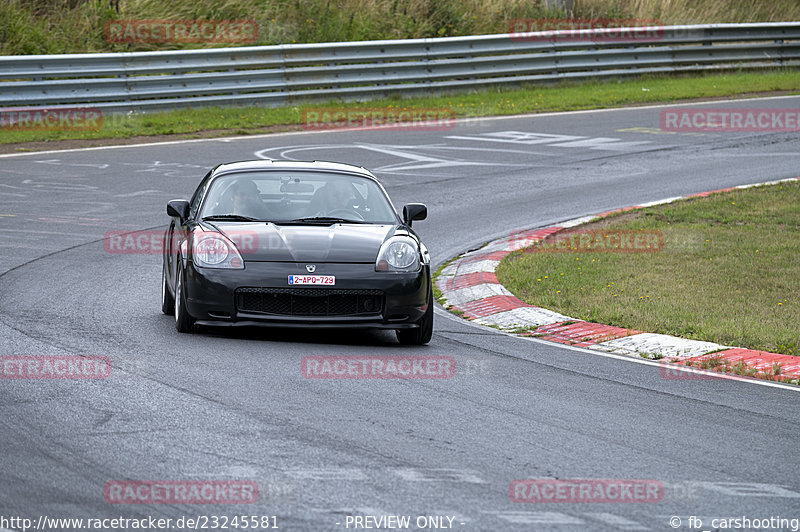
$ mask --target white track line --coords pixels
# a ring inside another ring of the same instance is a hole
[[[329,133],[351,132],[361,130],[391,129],[393,125],[385,128],[361,128],[339,129],[320,131],[299,131],[281,132],[253,135],[222,137],[216,137],[204,139],[188,139],[176,141],[168,141],[137,144],[102,146],[6,154],[0,154],[0,158],[35,156],[46,154],[75,152],[110,149],[162,146],[203,142],[228,142],[249,139],[259,139],[283,136]],[[723,99],[695,102],[607,108],[602,109],[508,115],[466,118],[455,118],[455,124],[465,124],[504,120],[571,115],[577,115],[591,113],[625,111],[643,109],[655,109],[704,105],[714,104],[721,101],[726,104],[731,103],[787,99],[800,97],[800,95],[785,95],[759,98]],[[73,139],[77,140],[92,140],[90,139]],[[291,126],[296,124],[285,124]]]

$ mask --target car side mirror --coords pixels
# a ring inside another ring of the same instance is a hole
[[[188,216],[190,203],[188,201],[184,200],[173,200],[168,202],[166,210],[168,215],[172,217],[178,217],[182,223]]]
[[[403,220],[408,226],[412,226],[412,221],[417,220],[424,220],[427,216],[427,209],[426,205],[419,203],[412,203],[404,205],[403,209]]]

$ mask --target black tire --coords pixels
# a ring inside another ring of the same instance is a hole
[[[404,345],[424,345],[430,342],[432,337],[433,327],[434,304],[433,299],[432,289],[429,289],[428,302],[428,307],[423,317],[419,323],[419,327],[412,329],[399,329],[395,331],[398,341]]]
[[[186,300],[183,279],[183,270],[178,264],[178,271],[175,292],[175,311],[174,309],[176,329],[182,333],[189,333],[193,331],[194,322],[195,320],[189,314],[186,308]]]
[[[170,292],[166,282],[166,266],[162,264],[162,272],[161,295],[162,312],[167,315],[173,315],[175,310],[175,303],[174,298]]]

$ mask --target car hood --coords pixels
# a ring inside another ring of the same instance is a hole
[[[245,261],[308,262],[375,263],[381,244],[396,233],[399,227],[393,224],[382,225],[374,224],[291,225],[276,225],[272,223],[228,223],[217,222],[203,224],[203,230],[222,232],[235,243]]]

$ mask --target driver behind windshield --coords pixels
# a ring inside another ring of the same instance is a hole
[[[325,216],[330,215],[343,210],[351,213],[356,212],[358,207],[362,202],[363,198],[359,199],[360,195],[349,182],[342,180],[335,180],[327,183],[316,191],[311,201],[311,211],[314,216]],[[339,215],[345,214],[338,212]]]
[[[232,214],[259,219],[266,219],[268,215],[267,210],[259,195],[260,192],[258,187],[253,181],[246,179],[235,182],[230,188],[232,209]]]

